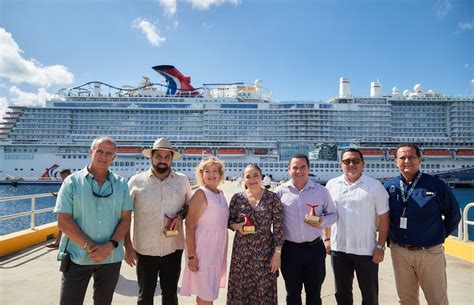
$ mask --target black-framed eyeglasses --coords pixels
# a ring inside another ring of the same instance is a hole
[[[111,180],[107,177],[106,181],[107,180],[108,180],[110,184],[110,193],[104,195],[98,194],[95,192],[93,187],[91,184],[92,194],[96,197],[101,198],[105,198],[110,197],[113,193],[113,186]]]
[[[351,163],[355,165],[356,165],[360,164],[362,160],[358,158],[353,158],[355,159],[345,159],[341,161],[343,164],[348,165]]]

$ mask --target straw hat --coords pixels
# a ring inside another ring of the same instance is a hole
[[[151,154],[153,150],[165,150],[173,152],[173,160],[175,160],[179,159],[182,155],[177,151],[173,149],[170,142],[168,138],[160,138],[154,142],[153,147],[150,149],[146,149],[142,151],[142,153],[145,157],[150,158],[151,158]]]

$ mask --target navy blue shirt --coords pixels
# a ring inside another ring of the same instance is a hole
[[[428,247],[444,243],[445,238],[456,228],[461,218],[460,209],[455,197],[450,188],[441,180],[433,176],[423,173],[418,181],[412,194],[406,203],[403,202],[400,187],[400,178],[404,183],[406,195],[411,187],[407,187],[407,183],[402,176],[395,177],[383,184],[389,194],[390,218],[390,224],[389,239],[396,243],[415,246],[424,246]],[[407,219],[407,229],[400,228],[400,219],[406,206],[405,216]],[[441,218],[444,214],[444,220]]]

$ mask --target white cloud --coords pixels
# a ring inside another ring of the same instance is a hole
[[[8,107],[8,103],[6,98],[4,97],[0,97],[0,122],[2,118],[6,111]]]
[[[0,28],[0,77],[3,77],[14,83],[26,83],[48,87],[55,84],[71,84],[74,80],[73,74],[69,72],[67,67],[60,65],[43,66],[34,59],[25,59],[23,56],[23,52],[13,38],[11,33],[7,32],[4,28]]]
[[[145,34],[147,39],[150,43],[152,45],[157,47],[163,44],[166,40],[166,38],[159,35],[159,33],[158,29],[155,24],[152,23],[145,18],[136,18],[133,22],[133,28],[137,29],[141,31]]]
[[[212,6],[219,6],[223,4],[229,3],[237,6],[242,2],[239,0],[189,0],[189,1],[194,9],[205,10],[209,9]]]
[[[445,16],[452,10],[453,6],[451,2],[451,0],[438,0],[438,1],[435,7],[435,13],[438,18],[441,18]]]
[[[27,92],[23,91],[17,87],[13,85],[9,90],[10,95],[12,96],[11,100],[15,105],[28,106],[44,106],[47,99],[52,98],[52,94],[48,93],[44,87],[39,88],[37,93]]]
[[[162,6],[165,12],[165,15],[169,16],[173,16],[176,14],[177,6],[177,0],[159,0],[160,5]]]
[[[470,22],[459,22],[459,24],[458,25],[461,30],[473,30],[474,28],[474,21]]]

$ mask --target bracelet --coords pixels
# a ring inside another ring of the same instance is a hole
[[[324,242],[329,241],[330,241],[330,238],[326,238],[325,237]]]
[[[281,253],[282,252],[281,248],[276,248],[274,252],[277,253]]]

